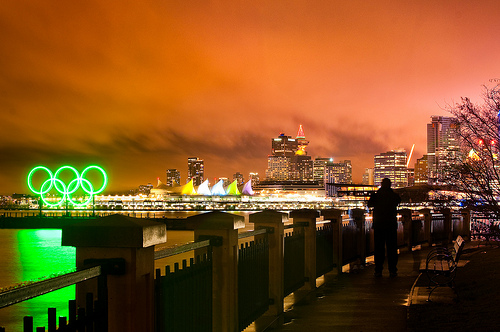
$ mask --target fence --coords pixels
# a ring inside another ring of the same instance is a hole
[[[177,331],[242,331],[253,322],[258,326],[269,325],[278,326],[283,323],[284,298],[300,289],[313,290],[316,286],[316,278],[328,272],[341,273],[345,264],[365,264],[366,258],[373,253],[372,217],[363,210],[344,211],[332,209],[328,210],[295,210],[288,214],[269,210],[251,214],[249,218],[254,225],[254,232],[237,233],[244,225],[243,217],[223,212],[211,212],[190,217],[185,221],[194,227],[194,244],[154,252],[154,245],[166,242],[165,225],[143,219],[137,219],[119,215],[102,218],[97,222],[91,220],[63,228],[63,245],[77,246],[77,269],[84,272],[90,262],[100,267],[100,277],[82,277],[71,282],[77,284],[77,300],[71,302],[71,314],[66,325],[62,319],[58,331]],[[425,209],[420,211],[402,210],[398,216],[398,246],[411,248],[416,245],[450,241],[455,234],[470,236],[470,212],[452,212],[448,210],[434,211]],[[154,260],[179,254],[193,250],[195,257],[155,271]],[[98,300],[108,299],[106,329],[95,323],[96,317],[102,317],[100,304],[92,306],[89,293],[98,294]],[[102,273],[103,263],[120,256],[120,263],[110,263],[116,270],[120,265],[124,273]],[[52,313],[49,331],[55,331],[55,313]],[[486,221],[473,214],[475,225]],[[106,280],[107,296],[103,295],[102,280]],[[66,330],[65,325],[74,326],[74,330]],[[55,283],[62,284],[61,279],[54,279]],[[28,323],[27,331],[34,328]],[[101,279],[100,285],[94,281]],[[4,295],[0,293],[0,302]]]

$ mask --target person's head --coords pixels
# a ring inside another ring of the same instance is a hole
[[[384,178],[381,183],[381,187],[384,188],[390,188],[391,186],[391,180],[388,178]]]

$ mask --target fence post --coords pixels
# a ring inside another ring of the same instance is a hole
[[[290,216],[293,220],[293,224],[302,223],[308,223],[303,227],[297,227],[297,232],[303,231],[305,240],[304,246],[305,250],[305,272],[304,274],[306,279],[305,286],[306,290],[312,290],[316,288],[316,218],[319,217],[319,211],[307,209],[295,210],[291,211]]]
[[[271,300],[269,309],[262,318],[262,322],[267,325],[270,316],[274,320],[272,327],[277,328],[284,323],[283,310],[284,312],[284,223],[288,221],[288,214],[269,210],[255,213],[249,216],[249,222],[255,224],[254,229],[257,230],[264,228],[268,229],[267,235],[261,235],[256,237],[268,236],[269,252],[269,299]],[[260,326],[260,319],[254,323]]]
[[[470,241],[471,237],[471,213],[470,209],[462,209],[461,211],[462,219],[462,223],[461,227],[462,227],[461,231],[461,235],[467,237]]]
[[[224,212],[214,211],[193,216],[188,218],[189,222],[194,226],[194,235],[195,241],[214,236],[222,238],[222,245],[212,247],[213,278],[212,301],[213,318],[212,321],[212,331],[229,332],[234,332],[238,330],[238,228],[245,228],[244,217]]]
[[[165,224],[147,220],[143,220],[115,214],[105,217],[80,222],[62,228],[62,245],[76,247],[76,262],[77,268],[82,268],[89,264],[89,260],[97,261],[121,258],[125,260],[125,270],[123,274],[107,276],[108,308],[108,331],[117,332],[154,331],[154,245],[166,242],[166,228]],[[77,305],[83,309],[86,305],[86,293],[91,292],[98,295],[97,279],[93,279],[76,285]]]
[[[423,229],[424,233],[424,239],[428,242],[428,246],[432,246],[432,236],[431,232],[432,222],[432,215],[430,211],[431,210],[426,208],[419,211],[424,215]]]
[[[358,264],[364,266],[366,262],[366,244],[365,221],[365,210],[361,209],[352,209],[351,211],[353,219],[357,226],[358,231],[358,235],[357,239],[358,243],[357,250],[359,255],[359,259]]]
[[[325,220],[329,220],[332,226],[333,234],[333,260],[334,268],[331,273],[338,274],[342,274],[342,211],[338,209],[329,209],[327,210],[322,210],[321,214]]]
[[[444,233],[444,243],[445,245],[451,243],[453,239],[452,224],[452,218],[451,211],[449,208],[445,208],[441,210],[441,212],[444,217],[443,223]]]
[[[412,240],[411,242],[412,234],[412,211],[409,209],[402,209],[398,211],[401,216],[403,225],[404,240],[407,247],[410,252],[412,248]]]

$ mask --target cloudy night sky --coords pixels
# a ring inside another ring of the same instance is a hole
[[[258,172],[264,177],[272,139],[281,132],[295,137],[300,123],[309,142],[308,155],[352,160],[355,180],[360,180],[365,167],[372,167],[375,154],[416,144],[412,163],[426,153],[426,127],[431,115],[449,115],[444,108],[466,96],[479,102],[483,85],[491,86],[500,76],[500,5],[499,1],[336,1],[332,0],[248,1],[171,1],[161,0],[129,1],[64,1],[7,0],[0,7],[0,193],[27,192],[26,175],[33,166],[45,165],[53,169],[65,164],[75,165],[79,170],[90,164],[101,164],[110,176],[109,190],[129,189],[165,178],[166,168],[178,168],[185,181],[188,157],[196,156],[205,160],[205,178],[231,177],[236,172]]]

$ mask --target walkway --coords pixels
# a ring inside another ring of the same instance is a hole
[[[330,331],[406,331],[407,315],[410,292],[419,274],[418,270],[421,259],[426,257],[428,249],[423,249],[410,252],[405,249],[400,253],[398,266],[399,274],[396,278],[389,278],[388,271],[384,270],[383,278],[374,278],[374,264],[368,264],[364,269],[353,269],[350,273],[346,273],[339,276],[331,275],[326,275],[324,284],[308,297],[288,309],[285,314],[285,323],[282,328],[275,330],[269,328],[265,331],[312,331],[317,332]]]

